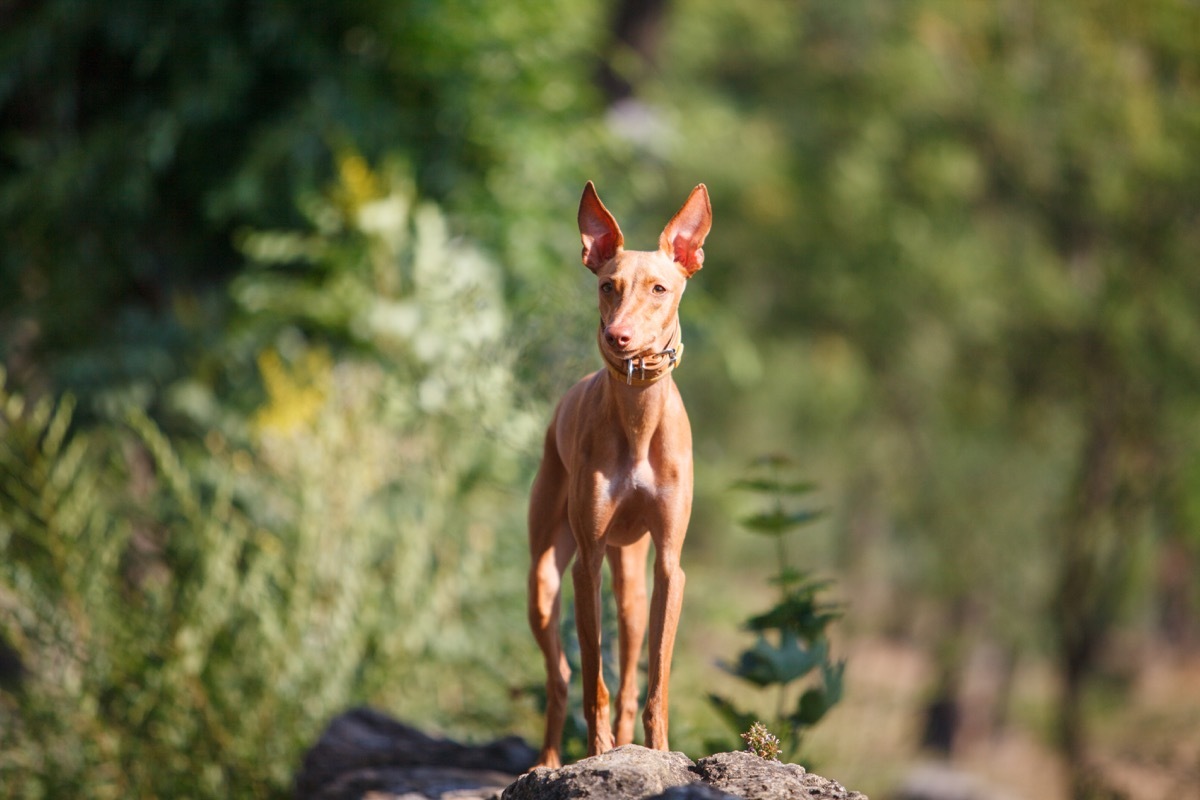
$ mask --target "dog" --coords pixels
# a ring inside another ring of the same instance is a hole
[[[632,742],[638,706],[637,664],[649,622],[648,690],[643,719],[647,747],[668,750],[668,693],[672,656],[686,581],[679,561],[691,511],[693,488],[691,428],[672,374],[683,353],[678,309],[686,284],[704,263],[703,245],[711,226],[711,207],[706,186],[699,184],[663,230],[656,251],[625,250],[622,232],[589,180],[577,210],[583,263],[597,278],[600,319],[598,343],[605,367],[579,380],[560,400],[546,434],[541,463],[532,487],[529,511],[531,563],[528,581],[530,626],[544,657],[547,674],[545,735],[537,766],[559,767],[570,671],[559,636],[561,578],[574,556],[573,577],[589,757]],[[601,672],[601,568],[608,558],[618,613],[620,684],[617,695],[615,738],[610,721],[610,697]],[[655,549],[652,598],[647,602],[646,563],[651,542]]]

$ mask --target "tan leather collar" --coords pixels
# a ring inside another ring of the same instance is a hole
[[[607,368],[617,380],[628,385],[637,386],[645,386],[656,382],[672,372],[681,359],[684,347],[681,338],[681,329],[677,323],[666,348],[657,353],[625,359],[618,359],[604,346],[603,335],[604,326],[602,322],[598,332],[601,354]]]

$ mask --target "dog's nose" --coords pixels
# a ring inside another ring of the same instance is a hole
[[[611,346],[622,348],[627,348],[631,341],[631,335],[629,329],[611,325],[606,327],[605,332],[606,339]]]

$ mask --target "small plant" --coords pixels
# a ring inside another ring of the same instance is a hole
[[[785,500],[809,494],[815,487],[810,483],[785,480],[781,473],[792,464],[785,456],[769,456],[758,460],[754,476],[737,482],[734,488],[768,496],[766,509],[740,520],[741,525],[751,531],[775,539],[778,571],[770,580],[779,590],[779,600],[774,607],[747,620],[743,627],[757,635],[754,644],[742,652],[735,664],[720,664],[724,670],[760,688],[777,687],[777,701],[771,728],[781,733],[776,739],[758,719],[759,715],[742,712],[724,697],[710,693],[709,699],[735,731],[750,730],[742,736],[753,750],[762,755],[756,742],[765,734],[775,742],[776,757],[781,751],[789,761],[797,756],[805,732],[814,725],[842,698],[844,661],[831,661],[826,628],[842,615],[838,605],[822,601],[818,595],[829,583],[813,579],[790,565],[785,540],[788,533],[823,516],[822,510],[791,509]],[[803,692],[797,689],[805,678]]]
[[[741,738],[746,742],[748,750],[765,760],[779,762],[780,740],[764,725],[756,720],[747,732],[741,734]]]

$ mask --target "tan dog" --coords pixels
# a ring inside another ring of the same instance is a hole
[[[598,277],[600,318],[599,347],[607,367],[582,379],[565,394],[547,431],[542,461],[532,489],[529,522],[532,561],[529,578],[529,622],[545,658],[548,677],[546,729],[538,766],[558,767],[570,672],[559,638],[560,578],[577,551],[573,572],[589,756],[613,748],[608,692],[601,670],[601,568],[608,557],[619,616],[620,686],[617,698],[616,746],[632,742],[638,699],[637,666],[647,620],[646,561],[651,540],[655,548],[653,596],[649,616],[650,635],[648,693],[643,719],[647,747],[668,749],[668,689],[671,661],[685,584],[680,557],[690,515],[693,491],[691,430],[685,409],[671,374],[682,352],[677,309],[687,281],[703,264],[702,246],[711,226],[711,209],[705,185],[698,185],[661,234],[657,252],[625,251],[621,230],[588,181],[577,213],[585,265]]]

